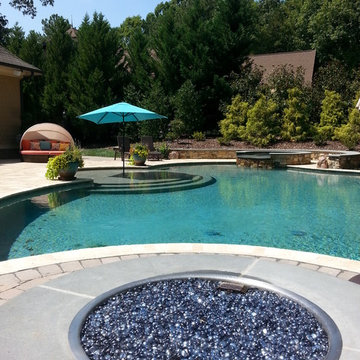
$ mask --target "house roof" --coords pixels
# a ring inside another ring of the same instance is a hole
[[[74,27],[72,26],[66,31],[67,35],[68,33],[72,39],[75,40],[77,39],[78,30]]]
[[[305,83],[311,84],[313,76],[314,68],[315,64],[316,50],[310,50],[306,51],[302,51],[288,52],[254,55],[248,57],[252,64],[258,67],[264,71],[263,77],[265,81],[269,76],[273,70],[280,66],[284,66],[287,65],[292,66],[295,70],[300,67],[304,69],[304,79]]]
[[[11,53],[6,49],[5,48],[0,46],[0,66],[11,68],[18,70],[23,71],[23,70],[28,71],[32,74],[36,73],[37,74],[41,74],[41,70],[34,66],[22,60],[18,57]],[[23,74],[26,75],[28,74]]]

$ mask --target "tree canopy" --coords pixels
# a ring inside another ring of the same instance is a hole
[[[164,138],[168,132],[175,133],[167,125],[181,124],[181,134],[189,136],[194,132],[203,131],[217,136],[219,132],[228,140],[235,137],[261,145],[265,144],[257,138],[264,135],[266,143],[286,139],[301,141],[318,136],[328,124],[324,119],[328,117],[330,93],[335,91],[340,119],[336,126],[346,125],[354,97],[359,87],[360,43],[360,1],[344,0],[171,0],[161,3],[144,20],[137,16],[128,18],[116,28],[112,28],[102,14],[85,15],[74,40],[68,35],[69,21],[55,14],[43,22],[43,34],[31,32],[26,37],[19,24],[0,32],[0,40],[9,50],[42,69],[44,73],[43,79],[28,79],[23,82],[25,125],[45,119],[64,124],[74,131],[78,139],[87,143],[101,140],[113,143],[118,129],[114,126],[94,132],[89,124],[75,120],[77,115],[117,101],[127,101],[168,116],[168,120],[126,126],[129,134],[152,134],[155,139]],[[317,49],[317,60],[312,87],[305,83],[301,69],[278,68],[264,83],[261,69],[254,68],[248,61],[248,55],[284,51],[310,50]],[[36,13],[33,1],[13,0],[11,5],[33,17]],[[52,0],[40,0],[41,5],[53,5]],[[322,138],[326,139],[335,136],[333,130]]]

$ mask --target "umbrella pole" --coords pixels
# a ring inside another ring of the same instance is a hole
[[[124,113],[123,116],[123,131],[122,138],[123,136],[122,143],[122,151],[123,167],[123,177],[125,177],[125,130]]]

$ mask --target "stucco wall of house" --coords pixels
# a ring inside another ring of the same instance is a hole
[[[21,129],[21,120],[20,87],[20,78],[16,77],[2,76],[0,74],[0,151],[17,149],[20,146],[17,142],[17,137],[20,133]]]

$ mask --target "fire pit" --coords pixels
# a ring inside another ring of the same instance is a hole
[[[77,359],[173,359],[307,359],[325,360],[339,359],[342,343],[340,334],[336,326],[326,313],[309,301],[295,294],[260,281],[221,273],[184,273],[149,279],[125,285],[99,297],[82,309],[71,324],[69,336],[71,346]]]

